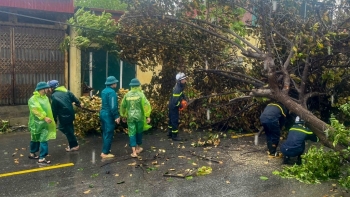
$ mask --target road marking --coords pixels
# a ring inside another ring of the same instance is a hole
[[[54,169],[61,168],[65,167],[74,166],[74,163],[68,163],[64,164],[61,164],[55,165],[44,167],[36,168],[28,170],[25,170],[13,172],[8,173],[0,174],[0,177],[4,177],[16,175],[29,173],[41,171]]]

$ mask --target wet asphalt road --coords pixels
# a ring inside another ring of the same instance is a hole
[[[80,141],[80,151],[68,153],[63,149],[67,146],[66,138],[59,132],[56,140],[49,141],[49,158],[52,162],[51,167],[58,164],[75,163],[73,166],[4,177],[0,177],[0,196],[55,196],[59,197],[70,196],[156,196],[222,196],[259,197],[280,196],[287,197],[350,196],[338,188],[334,189],[332,181],[315,185],[306,185],[295,180],[283,179],[272,174],[272,171],[281,169],[281,159],[267,159],[262,136],[257,147],[253,145],[253,137],[246,137],[235,139],[222,139],[218,147],[205,150],[201,147],[193,148],[190,144],[199,137],[203,137],[203,133],[196,132],[185,136],[188,140],[183,143],[168,141],[164,132],[157,131],[144,136],[144,150],[140,159],[130,158],[131,149],[127,146],[128,136],[124,134],[116,134],[112,147],[112,153],[116,155],[116,159],[102,161],[99,155],[102,147],[102,139],[98,136],[90,136]],[[28,159],[30,136],[28,132],[17,132],[13,133],[0,135],[0,174],[39,168],[35,160]],[[209,166],[213,169],[211,174],[204,176],[193,176],[190,180],[174,177],[164,177],[163,173],[176,174],[184,174],[192,172],[202,166]],[[214,158],[215,161],[222,161],[222,164],[211,161],[200,159],[198,155]],[[265,176],[269,180],[261,180],[260,176]],[[193,150],[197,156],[192,155]]]

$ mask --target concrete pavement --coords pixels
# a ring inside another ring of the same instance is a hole
[[[41,168],[35,161],[28,158],[30,136],[28,132],[18,132],[0,135],[0,153],[2,157],[0,163],[0,196],[126,196],[155,196],[222,196],[259,197],[280,196],[291,197],[328,196],[350,196],[349,194],[339,189],[334,189],[332,181],[315,185],[306,185],[295,180],[283,179],[272,174],[272,171],[281,169],[281,159],[268,160],[265,151],[265,146],[263,136],[259,141],[258,147],[253,145],[253,137],[245,137],[236,139],[222,138],[219,146],[206,149],[202,147],[192,147],[191,143],[204,136],[204,132],[195,132],[181,136],[189,139],[183,143],[173,142],[166,139],[166,132],[156,131],[144,136],[144,152],[140,154],[141,159],[130,158],[131,151],[128,145],[128,135],[116,133],[112,147],[112,153],[116,155],[116,159],[102,160],[99,155],[102,147],[102,139],[98,136],[90,136],[80,141],[80,151],[68,153],[63,149],[68,145],[65,137],[59,132],[56,140],[49,141],[49,155],[48,159],[52,161],[52,165],[73,163],[73,166],[4,177],[1,174]],[[162,175],[167,172],[171,174],[185,174],[187,170],[195,170],[202,166],[209,166],[213,169],[211,174],[204,176],[194,176],[189,180],[181,178],[166,177]],[[222,164],[202,159],[191,154],[193,151],[197,155],[209,157],[217,161],[222,161]],[[260,176],[265,176],[269,180],[261,180]]]

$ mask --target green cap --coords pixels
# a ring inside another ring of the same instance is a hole
[[[105,84],[106,85],[110,85],[118,83],[118,81],[114,76],[111,76],[107,77]]]
[[[130,86],[140,86],[141,85],[139,80],[137,78],[133,78],[135,79],[132,79],[129,85]]]
[[[35,91],[42,90],[40,89],[50,88],[50,86],[45,82],[39,82],[36,87]]]

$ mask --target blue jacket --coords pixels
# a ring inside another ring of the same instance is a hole
[[[184,95],[183,91],[185,87],[185,84],[181,84],[180,81],[178,81],[175,86],[173,90],[172,96],[170,98],[169,105],[169,109],[175,109],[175,107],[178,111],[178,109],[181,105],[181,101],[184,99],[185,100],[187,100],[185,95]]]
[[[101,92],[102,105],[100,113],[104,112],[105,114],[106,112],[109,117],[113,117],[115,119],[119,118],[118,105],[118,98],[116,93],[114,89],[108,86]]]
[[[287,113],[288,115],[288,111],[282,104],[276,103],[271,103],[267,105],[264,110],[260,117],[261,124],[262,123],[267,123],[276,122],[278,121],[281,128],[285,123]]]
[[[303,151],[305,148],[305,142],[306,140],[310,140],[316,142],[319,140],[317,136],[310,130],[306,127],[301,124],[294,124],[291,129],[290,129],[288,134],[287,139],[281,146],[281,148],[288,149],[295,149],[302,148]]]

